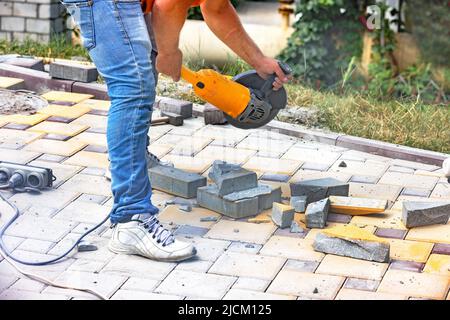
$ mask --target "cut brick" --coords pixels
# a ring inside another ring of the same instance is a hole
[[[96,67],[90,64],[83,64],[68,62],[62,62],[58,61],[50,64],[49,70],[49,74],[52,78],[56,78],[84,82],[92,82],[97,80],[98,76],[98,72]]]
[[[222,196],[235,192],[241,191],[257,187],[257,177],[256,173],[242,168],[239,166],[234,164],[230,164],[223,161],[214,161],[211,169],[208,175],[213,182],[217,185],[219,195]]]
[[[329,197],[331,205],[331,212],[352,215],[364,215],[384,212],[387,206],[387,200],[364,198],[345,197],[337,196]]]
[[[426,202],[404,201],[403,204],[403,208],[402,221],[407,228],[422,226],[432,225],[437,224],[445,224],[448,222],[450,215],[450,203],[442,202]]]
[[[292,196],[307,196],[307,204],[321,200],[328,197],[332,195],[341,196],[348,196],[349,188],[349,184],[338,180],[333,178],[323,178],[321,179],[307,180],[290,183],[291,193]]]
[[[329,199],[323,199],[316,202],[310,203],[307,207],[305,214],[306,226],[309,228],[324,228],[326,225],[330,203]]]
[[[272,218],[273,222],[281,228],[286,228],[290,227],[294,218],[294,216],[295,212],[293,207],[279,203],[275,202],[274,204],[273,202],[272,214]]]
[[[214,185],[208,185],[210,186],[202,187],[198,188],[197,197],[197,201],[199,205],[206,208],[220,213],[227,216],[234,218],[242,218],[256,215],[260,212],[259,208],[259,204],[258,197],[249,198],[236,201],[229,201],[222,198],[219,194],[218,188]]]
[[[206,185],[207,183],[207,178],[195,173],[191,173],[175,168],[167,166],[158,165],[153,167],[148,170],[150,181],[153,188],[179,196],[186,198],[194,198],[197,194],[197,189]]]
[[[390,243],[387,241],[380,238],[365,230],[352,225],[343,225],[331,228],[318,233],[313,244],[314,250],[325,253],[378,262],[388,262],[390,254]]]
[[[295,212],[297,212],[301,213],[305,212],[306,208],[307,197],[305,196],[292,196],[290,200],[290,204],[293,208],[294,207]]]
[[[167,112],[174,113],[180,115],[185,119],[192,118],[193,103],[188,101],[181,100],[165,97],[159,100],[158,104],[158,108],[163,112]]]

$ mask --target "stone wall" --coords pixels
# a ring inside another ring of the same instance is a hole
[[[66,28],[64,15],[65,10],[58,0],[0,0],[0,39],[24,41],[27,38],[47,43],[53,37],[57,34],[64,32]]]

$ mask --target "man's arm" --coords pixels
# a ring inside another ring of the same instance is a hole
[[[182,54],[179,48],[179,38],[181,30],[187,17],[188,10],[194,1],[192,0],[155,0],[152,10],[152,25],[158,50],[158,54],[156,64],[157,71],[172,77],[176,82],[180,79],[180,75],[182,59]]]
[[[240,20],[234,8],[229,0],[206,0],[201,6],[203,16],[206,23],[214,34],[240,57],[254,68],[264,78],[271,74],[276,73],[277,77],[274,83],[276,89],[280,87],[289,80],[279,66],[276,60],[265,56],[244,29]]]

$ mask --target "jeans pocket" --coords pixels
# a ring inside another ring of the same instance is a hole
[[[83,46],[88,50],[94,48],[96,44],[95,37],[95,28],[93,12],[93,0],[64,0],[62,2],[65,7],[74,20],[76,24],[80,29]]]

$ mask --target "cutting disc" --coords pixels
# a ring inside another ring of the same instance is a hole
[[[280,88],[280,89],[271,93],[268,97],[266,102],[268,102],[272,108],[270,112],[268,117],[265,117],[262,121],[242,122],[226,114],[225,115],[228,122],[235,127],[243,129],[251,129],[258,128],[265,125],[275,118],[279,111],[281,109],[285,108],[287,104],[287,96],[286,92],[284,88]],[[259,90],[264,84],[265,80],[258,75],[255,70],[251,70],[240,74],[234,77],[233,80],[239,83],[252,90]]]

